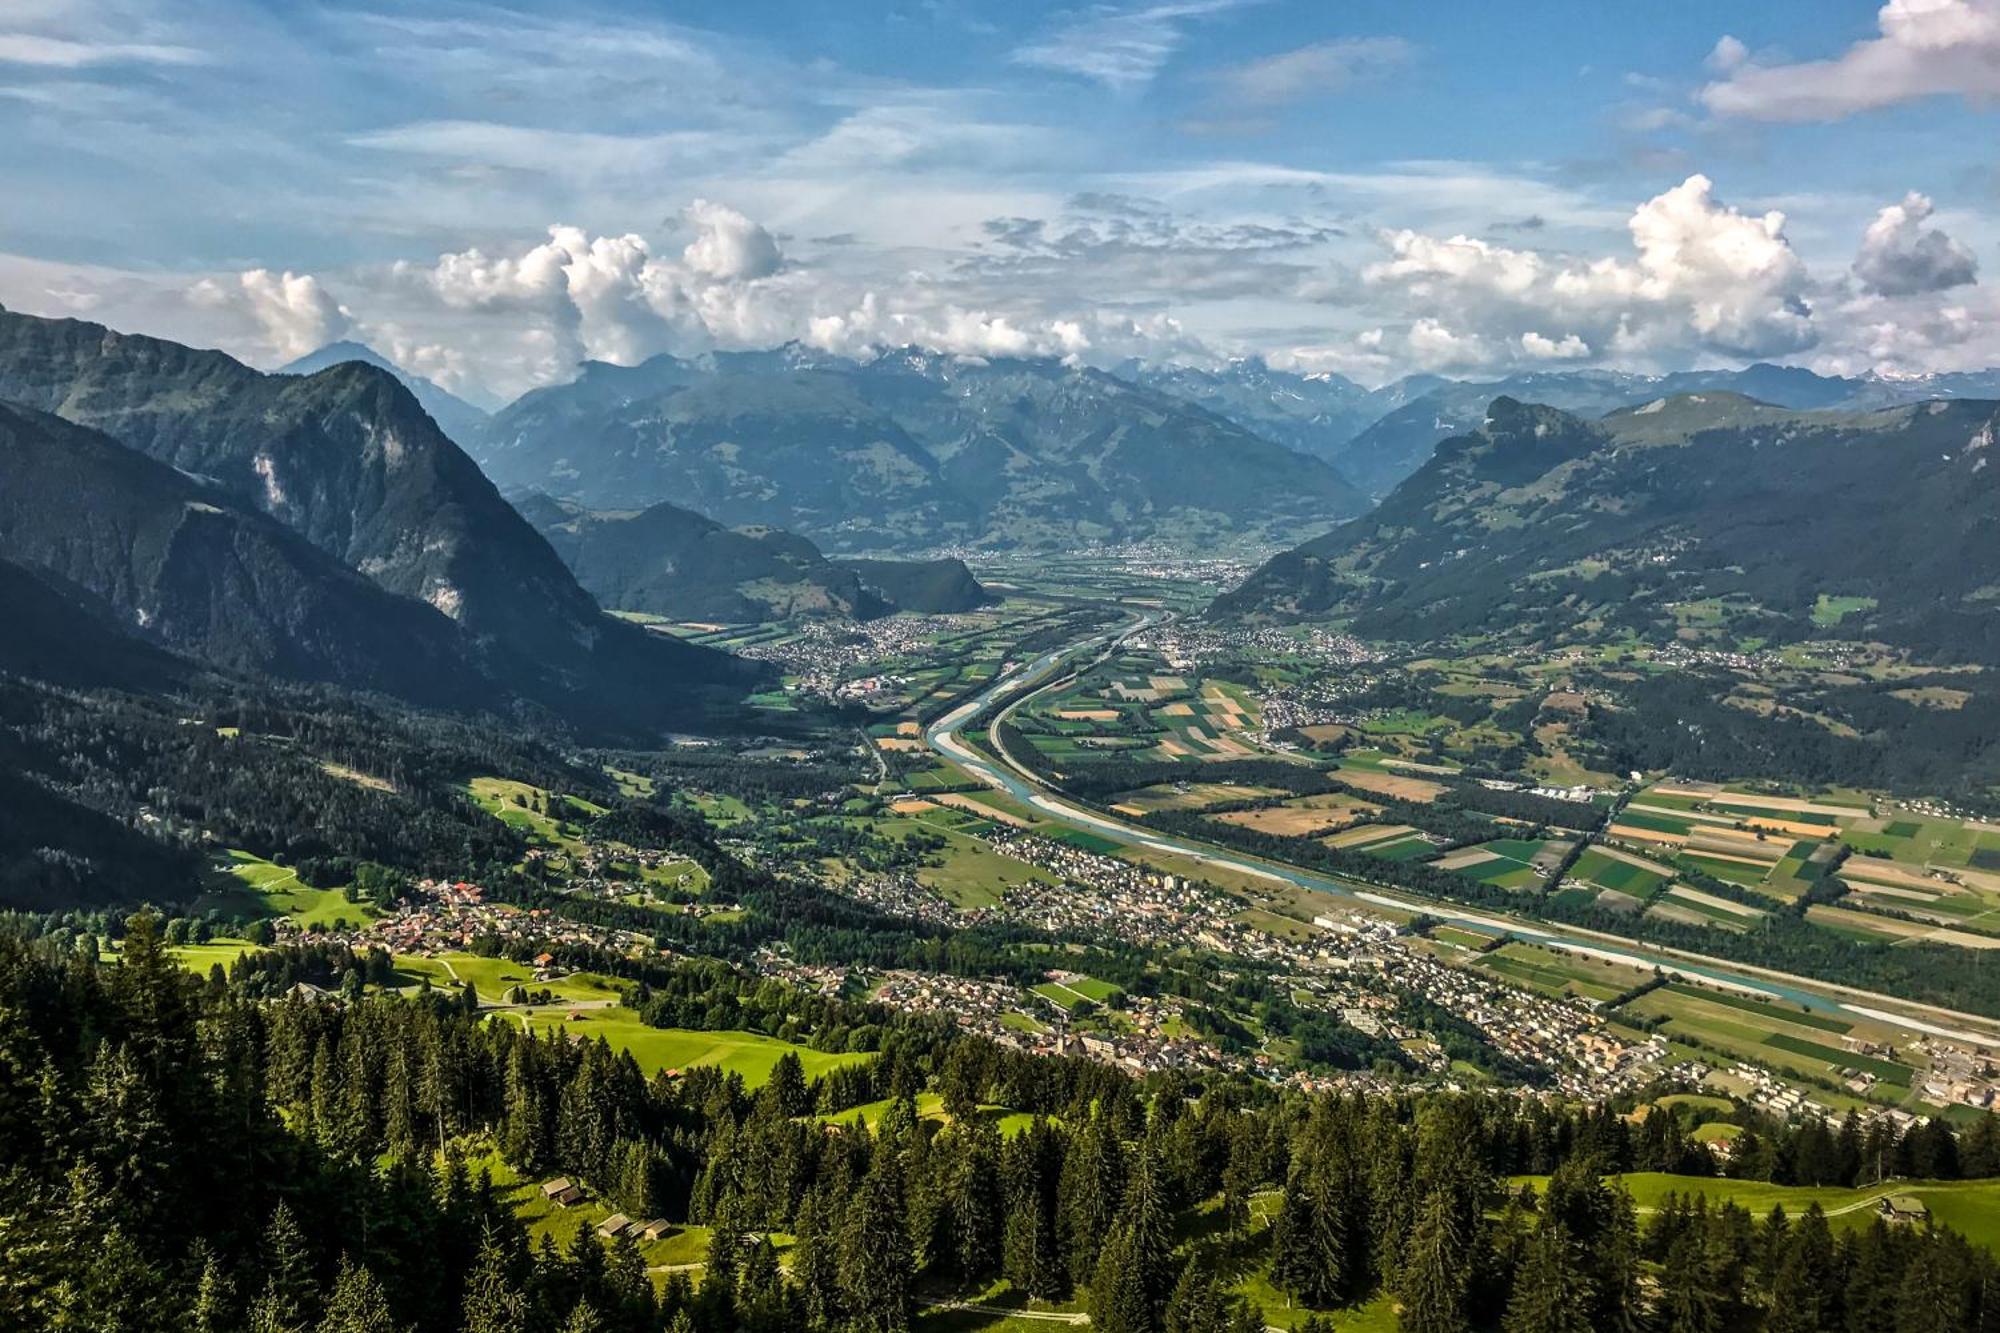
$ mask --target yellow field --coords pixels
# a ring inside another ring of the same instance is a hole
[[[1358,789],[1412,802],[1429,803],[1447,789],[1443,785],[1426,780],[1361,768],[1342,768],[1333,775],[1342,783]]]
[[[1213,820],[1278,836],[1303,836],[1342,821],[1342,812],[1321,809],[1300,808],[1283,805],[1258,809],[1235,811],[1209,816]]]
[[[1012,813],[981,802],[963,793],[940,793],[928,799],[936,804],[961,809],[1009,826],[1026,828],[1032,826],[1032,821]]]

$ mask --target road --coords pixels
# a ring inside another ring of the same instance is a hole
[[[1098,661],[1130,636],[1161,622],[1154,612],[1112,631],[1090,635],[1000,676],[986,691],[936,720],[925,733],[926,742],[947,761],[1056,822],[1116,839],[1125,845],[1177,856],[1349,901],[1412,912],[1475,929],[1510,932],[1520,938],[1647,969],[1656,967],[1725,989],[1800,1005],[1819,1012],[1858,1014],[1910,1030],[2000,1050],[2000,1026],[1981,1017],[1854,988],[1800,978],[1776,970],[1635,942],[1616,935],[1460,907],[1443,900],[1416,897],[1390,887],[1314,872],[1129,823],[1089,809],[1055,791],[1008,755],[997,736],[1006,717],[1037,695],[1057,687],[1081,669],[1087,655]],[[969,720],[1002,699],[1008,701],[989,727],[989,740],[1005,762],[997,762],[970,746],[959,733]]]

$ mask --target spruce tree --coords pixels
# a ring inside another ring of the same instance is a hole
[[[1466,1308],[1470,1269],[1470,1246],[1461,1229],[1456,1201],[1442,1188],[1425,1196],[1411,1234],[1408,1254],[1401,1267],[1399,1329],[1404,1333],[1463,1333],[1471,1327]]]
[[[893,1183],[893,1170],[880,1155],[847,1208],[841,1236],[841,1292],[854,1333],[903,1333],[909,1326],[911,1311],[912,1256],[909,1238],[905,1230],[903,1202]]]
[[[1560,1221],[1547,1220],[1528,1238],[1522,1266],[1516,1275],[1503,1326],[1506,1333],[1594,1333],[1591,1318],[1592,1294],[1588,1280],[1575,1252],[1576,1244]]]
[[[529,1323],[527,1301],[510,1276],[505,1254],[495,1235],[489,1232],[483,1238],[473,1269],[467,1279],[463,1304],[462,1333],[528,1333]]]
[[[386,1295],[380,1283],[368,1269],[344,1258],[317,1328],[317,1333],[397,1333],[398,1326],[391,1313]]]

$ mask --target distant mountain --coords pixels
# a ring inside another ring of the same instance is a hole
[[[1936,401],[1861,412],[1795,412],[1732,394],[1702,393],[1650,400],[1595,422],[1548,407],[1495,399],[1478,428],[1448,440],[1374,511],[1273,559],[1210,608],[1215,618],[1260,621],[1345,616],[1363,633],[1415,641],[1490,631],[1543,635],[1594,620],[1661,636],[1674,632],[1673,604],[1720,597],[1762,618],[1759,633],[1775,637],[1811,634],[1810,615],[1820,595],[1857,599],[1841,634],[1873,636],[1947,655],[2000,661],[2000,466],[1995,466],[2000,404],[1978,400]]]
[[[387,591],[428,604],[453,622],[498,688],[495,701],[523,697],[579,720],[640,728],[684,717],[704,686],[738,690],[755,670],[737,659],[666,639],[604,615],[554,553],[392,375],[351,361],[309,376],[263,375],[226,356],[72,320],[51,320],[0,312],[0,396],[103,431],[128,447],[209,482],[232,504],[268,515],[332,559]]]
[[[367,345],[352,341],[339,341],[320,348],[281,367],[277,374],[309,375],[346,362],[355,361],[387,371],[409,388],[416,399],[451,439],[462,444],[475,436],[486,424],[489,413],[424,377],[408,371]]]
[[[599,510],[672,501],[731,524],[775,526],[851,547],[909,549],[961,542],[996,548],[1069,548],[1085,542],[1163,538],[1190,545],[1235,537],[1281,535],[1359,511],[1361,498],[1333,469],[1169,394],[1052,360],[968,361],[906,349],[859,363],[790,346],[769,352],[716,354],[686,361],[663,355],[634,368],[590,363],[574,383],[533,392],[497,414],[475,450],[491,476],[509,489],[542,490]]]
[[[1424,464],[1439,441],[1478,427],[1489,403],[1499,396],[1543,404],[1590,417],[1659,398],[1702,392],[1735,393],[1779,406],[1796,409],[1864,409],[1944,397],[2000,397],[2000,372],[1906,378],[1846,378],[1822,376],[1803,368],[1758,363],[1739,370],[1705,370],[1653,376],[1601,370],[1534,372],[1482,382],[1435,381],[1324,456],[1367,493],[1381,497]],[[1405,381],[1406,391],[1422,383]]]
[[[640,511],[595,512],[538,494],[519,499],[516,506],[544,535],[585,586],[607,608],[653,614],[675,620],[739,623],[818,615],[867,619],[897,610],[960,610],[981,604],[987,595],[960,560],[832,562],[807,538],[772,528],[731,529],[695,512],[665,502]]]
[[[1342,446],[1402,401],[1394,390],[1370,391],[1339,374],[1298,374],[1271,369],[1260,360],[1248,359],[1211,369],[1174,365],[1125,364],[1114,371],[1120,378],[1180,398],[1293,450],[1330,462]]]

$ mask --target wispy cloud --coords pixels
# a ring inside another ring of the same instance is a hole
[[[1158,4],[1136,9],[1101,8],[1013,51],[1011,59],[1017,63],[1075,75],[1123,92],[1149,84],[1184,43],[1188,22],[1241,7],[1255,0],[1185,0],[1181,3]]]
[[[145,63],[179,65],[202,63],[206,58],[202,52],[190,47],[167,44],[80,40],[20,32],[0,32],[0,63],[67,69],[123,63]]]
[[[1274,105],[1342,91],[1356,84],[1387,75],[1411,63],[1417,51],[1411,43],[1394,35],[1338,39],[1310,44],[1220,70],[1214,76],[1220,85],[1241,101],[1263,105]]]

